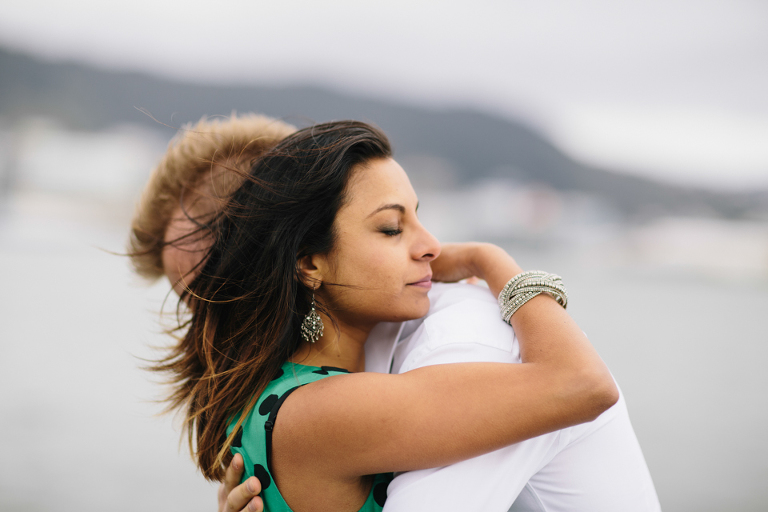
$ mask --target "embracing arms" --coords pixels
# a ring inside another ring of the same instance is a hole
[[[317,472],[321,478],[345,478],[388,471],[416,469],[445,465],[555,430],[594,419],[618,400],[618,392],[607,369],[581,330],[563,309],[549,296],[541,295],[531,300],[514,315],[512,322],[520,343],[523,365],[485,363],[445,365],[422,368],[400,375],[362,373],[328,378],[299,389],[283,404],[274,436],[275,458],[292,473]],[[487,244],[461,245],[445,247],[443,255],[433,263],[433,272],[442,280],[478,275],[486,280],[494,294],[498,294],[506,282],[521,271],[515,261],[500,248]]]
[[[609,373],[581,331],[559,305],[548,296],[538,296],[513,315],[512,322],[520,343],[523,364],[458,364],[422,368],[402,375],[358,374],[328,378],[298,390],[286,402],[281,410],[275,431],[275,450],[278,474],[297,475],[280,481],[281,489],[291,494],[292,487],[327,489],[327,483],[382,471],[415,469],[444,465],[548,432],[593,419],[615,402],[618,394]],[[435,280],[452,281],[475,275],[485,278],[495,296],[509,279],[521,271],[513,259],[497,247],[485,244],[444,245],[442,255],[432,264]],[[255,492],[242,485],[230,493],[226,511],[239,510]]]

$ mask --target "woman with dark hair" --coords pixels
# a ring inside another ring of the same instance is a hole
[[[610,374],[581,331],[561,307],[565,294],[558,280],[547,274],[525,275],[513,259],[496,246],[475,243],[442,248],[417,220],[417,199],[404,171],[392,158],[388,141],[380,131],[363,123],[344,121],[313,126],[295,133],[262,156],[215,221],[206,227],[213,242],[202,270],[183,294],[191,314],[186,334],[156,369],[170,372],[176,385],[171,405],[184,408],[190,443],[205,478],[220,479],[233,450],[243,455],[247,475],[260,477],[265,510],[378,510],[382,505],[386,473],[446,465],[551,431],[593,419],[617,401],[617,391]],[[517,332],[524,364],[460,364],[425,367],[400,375],[365,373],[363,347],[371,329],[379,322],[416,319],[428,313],[431,280],[453,281],[474,275],[485,279],[494,295],[501,295],[502,314]]]

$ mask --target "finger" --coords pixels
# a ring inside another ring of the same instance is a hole
[[[227,502],[228,496],[237,485],[242,477],[244,467],[243,462],[242,455],[236,453],[225,472],[225,476],[219,487],[217,496],[218,502],[218,508],[219,512],[224,512],[228,510]]]
[[[228,495],[226,501],[226,507],[224,508],[224,512],[238,512],[244,509],[251,510],[246,508],[249,504],[249,502],[261,492],[261,485],[259,480],[255,477],[250,477],[242,484],[234,488]]]
[[[254,497],[248,504],[247,508],[240,512],[263,512],[263,502],[261,497]]]
[[[242,456],[240,453],[234,455],[225,473],[225,477],[222,483],[223,490],[223,495],[226,496],[239,484],[242,477],[244,468]]]
[[[468,284],[472,284],[475,285],[479,283],[480,279],[476,276],[473,276],[468,278],[464,281]]]

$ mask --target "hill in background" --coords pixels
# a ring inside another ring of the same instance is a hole
[[[519,184],[550,187],[559,192],[582,194],[594,198],[626,220],[639,220],[670,215],[703,216],[733,218],[764,218],[768,209],[768,190],[745,193],[716,192],[676,186],[584,165],[571,159],[540,134],[522,122],[468,110],[438,110],[356,97],[311,87],[217,86],[182,83],[143,74],[107,71],[77,64],[49,62],[0,49],[0,119],[11,125],[31,116],[51,118],[72,129],[96,131],[127,123],[138,124],[154,129],[162,126],[137,109],[145,110],[161,123],[176,127],[203,117],[253,111],[281,118],[299,126],[335,119],[353,118],[375,123],[390,136],[398,159],[403,161],[416,182],[432,188],[450,188],[486,180],[508,181]]]

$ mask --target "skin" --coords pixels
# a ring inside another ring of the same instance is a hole
[[[217,496],[218,500],[218,508],[219,512],[234,512],[238,511],[249,512],[263,512],[263,501],[258,495],[261,491],[261,485],[259,480],[255,477],[250,477],[246,481],[239,485],[244,470],[242,458],[240,454],[236,454],[230,464],[226,471],[224,480],[219,487]]]
[[[533,298],[511,320],[520,341],[523,364],[465,364],[429,366],[400,375],[360,373],[330,377],[299,388],[284,402],[273,436],[273,477],[292,510],[335,511],[358,510],[370,492],[370,474],[442,466],[542,434],[593,419],[616,402],[619,396],[609,372],[575,323],[552,298],[544,295]],[[371,328],[380,320],[396,321],[422,317],[429,308],[425,278],[450,281],[475,275],[485,279],[496,295],[507,281],[523,270],[500,248],[486,244],[464,244],[442,247],[421,225],[416,214],[417,198],[403,170],[391,159],[374,160],[358,169],[348,186],[348,200],[336,216],[337,245],[330,254],[309,256],[299,262],[304,281],[334,314],[338,329],[325,317],[326,334],[314,345],[304,344],[292,359],[301,364],[338,366],[362,373],[365,364],[363,346]],[[229,500],[223,510],[239,510],[238,505],[248,499],[257,511],[260,503],[251,497],[258,492],[255,479],[249,479],[239,497]],[[226,482],[235,482],[238,461],[228,470]],[[341,283],[352,287],[333,286],[328,283]],[[428,436],[413,435],[428,431]]]
[[[199,271],[199,263],[203,258],[210,247],[210,241],[206,237],[204,232],[197,231],[199,226],[191,219],[205,220],[206,216],[214,212],[217,206],[213,199],[195,191],[187,191],[183,209],[180,203],[172,212],[164,238],[166,242],[174,241],[164,246],[161,255],[164,271],[176,294],[180,296],[187,286],[196,276]]]

